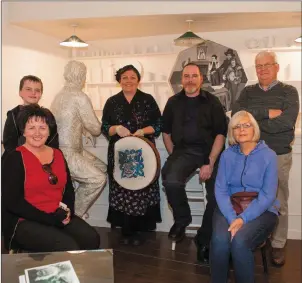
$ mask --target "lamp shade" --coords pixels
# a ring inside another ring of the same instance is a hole
[[[176,39],[174,41],[175,45],[180,46],[190,46],[202,43],[203,41],[204,43],[204,39],[201,38],[191,31],[188,31]]]
[[[300,43],[302,42],[302,36],[301,36],[297,38],[296,37],[295,42]]]
[[[61,46],[70,47],[79,48],[86,47],[89,45],[83,41],[78,37],[76,35],[72,35],[72,36],[68,38],[60,43]]]

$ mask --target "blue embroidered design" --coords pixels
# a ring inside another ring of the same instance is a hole
[[[128,149],[123,151],[118,151],[119,157],[119,167],[121,171],[121,178],[130,178],[145,177],[144,172],[144,160],[142,156],[142,149],[136,150],[133,149],[129,150]]]

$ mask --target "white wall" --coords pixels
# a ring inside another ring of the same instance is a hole
[[[10,25],[6,20],[7,13],[3,11],[4,18],[2,18],[2,110],[2,128],[6,118],[6,112],[22,102],[19,96],[19,82],[22,77],[30,74],[38,76],[42,79],[44,86],[44,92],[40,104],[46,107],[49,107],[54,95],[59,91],[63,84],[63,73],[64,67],[68,60],[68,51],[60,48],[58,44],[58,40],[42,34]]]
[[[196,32],[197,35],[206,40],[210,40],[241,52],[249,50],[255,52],[255,49],[266,48],[268,49],[273,48],[285,51],[290,51],[291,48],[296,51],[301,51],[301,44],[299,45],[293,41],[301,34],[301,27],[294,27],[292,28],[266,29],[243,30],[231,31],[203,32]],[[159,52],[179,52],[183,48],[175,46],[173,40],[181,35],[179,34],[170,34],[172,35],[166,35],[145,37],[135,38],[89,41],[90,46],[88,50],[93,51],[98,50],[107,52],[106,56],[110,56],[115,53],[119,53],[122,51],[125,53],[151,53],[154,48]],[[93,56],[92,51],[91,54],[87,54],[84,56]]]

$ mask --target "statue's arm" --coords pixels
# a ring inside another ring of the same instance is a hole
[[[80,116],[80,119],[86,132],[88,132],[94,136],[99,136],[101,132],[101,124],[96,115],[93,108],[91,101],[87,95],[84,95],[78,99],[78,112]]]

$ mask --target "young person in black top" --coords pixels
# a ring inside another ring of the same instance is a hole
[[[202,261],[208,261],[209,253],[209,246],[212,230],[212,217],[216,204],[214,193],[214,186],[219,156],[224,147],[227,128],[227,120],[222,106],[218,98],[208,92],[201,89],[203,78],[198,65],[189,62],[184,68],[182,74],[182,80],[183,90],[179,93],[169,99],[164,110],[163,117],[163,140],[167,150],[170,155],[167,160],[162,170],[162,178],[169,203],[173,210],[173,214],[175,222],[169,233],[169,238],[179,242],[184,237],[186,227],[191,223],[192,219],[185,188],[188,177],[196,170],[200,168],[199,178],[206,183],[207,200],[208,202],[204,215],[202,225],[195,239],[198,249],[198,259]]]
[[[4,160],[8,153],[13,150],[18,146],[24,144],[25,140],[20,130],[17,125],[17,118],[21,108],[25,105],[36,104],[39,102],[43,93],[43,84],[40,78],[32,75],[28,75],[23,77],[20,81],[19,88],[19,95],[23,101],[23,105],[19,105],[7,112],[7,119],[4,126],[3,137],[3,144],[5,151],[1,159]],[[59,148],[59,141],[57,131],[57,126],[55,122],[55,119],[51,112],[48,110],[50,118],[52,121],[52,126],[50,130],[50,135],[47,140],[46,144],[51,147],[55,148]]]

